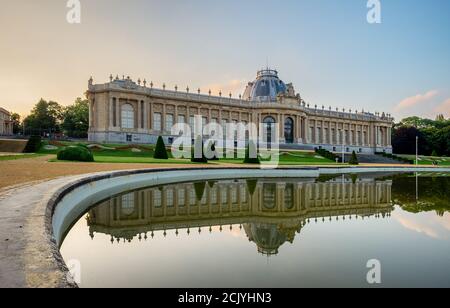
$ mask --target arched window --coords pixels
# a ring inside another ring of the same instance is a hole
[[[263,120],[264,126],[264,132],[265,138],[264,138],[268,144],[271,144],[272,142],[272,136],[275,132],[275,124],[276,122],[274,118],[270,116],[268,116]]]
[[[132,105],[128,104],[124,104],[121,108],[121,127],[125,129],[133,129],[134,127],[134,109]]]
[[[289,117],[290,118],[286,118],[285,123],[284,130],[285,142],[288,143],[294,143],[294,123],[293,119]]]

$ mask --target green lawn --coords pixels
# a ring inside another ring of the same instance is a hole
[[[103,163],[143,163],[156,164],[160,163],[183,164],[191,163],[189,159],[177,159],[161,160],[153,159],[153,145],[139,145],[129,146],[122,144],[100,144],[92,150],[95,161]],[[322,157],[313,152],[303,151],[282,151],[279,155],[279,165],[285,165],[289,166],[300,165],[336,165],[335,162]],[[78,142],[53,142],[52,145],[57,147],[57,149],[45,149],[49,145],[49,141],[44,141],[43,145],[38,153],[41,154],[56,154],[66,146],[71,146],[79,144]],[[218,161],[212,161],[209,163],[220,164],[224,163],[233,164],[242,164],[244,159],[238,158],[224,158]],[[56,159],[51,159],[52,162],[57,161]],[[83,143],[87,145],[91,143]],[[169,158],[171,154],[169,150]]]
[[[436,161],[439,166],[450,166],[450,158],[448,157],[439,157],[423,156],[419,156],[419,165],[433,165],[433,161]],[[398,156],[407,158],[415,161],[416,157],[415,155],[398,155]]]
[[[160,164],[191,164],[191,161],[188,159],[171,159],[167,160],[155,159],[152,157],[133,157],[121,156],[123,157],[117,156],[108,156],[98,155],[94,154],[94,158],[95,162],[102,163],[137,163]]]
[[[0,161],[7,161],[23,159],[30,158],[34,158],[39,157],[44,155],[40,154],[20,154],[18,155],[8,155],[0,156]]]

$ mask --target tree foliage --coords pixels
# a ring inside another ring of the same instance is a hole
[[[167,150],[163,139],[160,135],[158,138],[153,157],[156,159],[162,159],[166,160],[169,158],[168,155]]]
[[[418,117],[411,117],[403,119],[400,123],[396,124],[393,131],[392,142],[394,153],[399,154],[416,154],[416,137],[419,137],[419,147],[418,145],[419,155],[429,156],[434,152],[439,156],[450,156],[450,119],[446,119],[440,114],[435,120],[425,119]]]
[[[64,108],[63,115],[62,128],[66,135],[70,137],[79,138],[86,138],[89,126],[89,104],[88,100],[82,100],[81,98],[77,98],[74,103],[74,104]]]
[[[37,133],[41,134],[43,132],[54,132],[52,133],[60,132],[60,125],[63,118],[63,112],[64,108],[56,102],[52,101],[48,101],[41,99],[34,107],[31,112],[31,114],[24,119],[24,123],[25,127],[28,132]]]

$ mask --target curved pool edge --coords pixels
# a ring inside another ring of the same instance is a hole
[[[62,208],[64,199],[80,189],[106,188],[98,183],[118,182],[123,181],[124,177],[128,177],[130,185],[125,187],[125,190],[145,182],[147,186],[151,186],[160,184],[180,182],[180,173],[186,173],[184,180],[200,180],[221,179],[224,175],[242,178],[251,177],[289,177],[316,177],[322,174],[392,172],[450,172],[450,168],[439,168],[381,167],[359,167],[321,168],[305,167],[268,170],[256,168],[215,168],[211,169],[197,168],[181,169],[183,168],[133,170],[97,173],[60,178],[41,183],[10,190],[0,196],[0,208],[2,223],[0,227],[1,244],[0,265],[0,287],[53,287],[74,288],[78,286],[70,278],[69,271],[60,253],[58,240],[55,234],[55,213]],[[201,173],[201,178],[191,178]],[[82,199],[89,199],[85,194]],[[148,183],[149,178],[155,181]],[[56,215],[64,215],[63,211]],[[89,201],[94,202],[95,198]]]

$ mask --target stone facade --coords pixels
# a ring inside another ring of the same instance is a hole
[[[250,83],[244,93],[237,98],[227,95],[212,96],[210,90],[206,95],[201,93],[199,89],[193,93],[189,88],[183,91],[166,89],[165,84],[162,89],[157,89],[143,81],[134,82],[129,77],[121,79],[110,76],[110,83],[93,85],[92,77],[89,81],[87,97],[90,102],[90,117],[89,140],[93,142],[112,143],[155,143],[158,136],[162,136],[168,144],[177,136],[172,136],[170,130],[173,124],[181,122],[192,124],[194,116],[200,115],[205,123],[215,122],[220,124],[231,123],[279,123],[279,139],[281,147],[285,147],[312,150],[316,148],[323,148],[335,152],[347,152],[356,151],[357,153],[392,152],[391,133],[393,118],[388,114],[375,114],[364,112],[355,112],[315,106],[311,106],[296,93],[292,84],[285,85],[278,77],[278,72],[271,70],[259,71],[255,81]]]
[[[6,110],[0,107],[0,135],[12,135],[13,133],[13,124],[11,120],[11,114]]]

